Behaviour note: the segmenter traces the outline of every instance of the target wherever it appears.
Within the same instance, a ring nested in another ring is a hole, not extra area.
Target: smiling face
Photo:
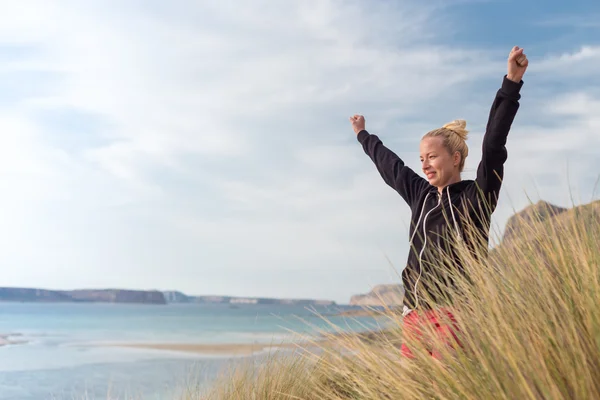
[[[441,191],[446,185],[461,181],[459,168],[460,160],[460,154],[456,151],[454,155],[450,154],[447,148],[444,144],[442,137],[424,137],[420,144],[420,157],[423,171],[430,184],[436,187]]]

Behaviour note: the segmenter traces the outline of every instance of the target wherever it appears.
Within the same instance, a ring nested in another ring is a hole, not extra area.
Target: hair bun
[[[444,125],[443,128],[450,130],[457,134],[461,139],[466,140],[469,131],[467,130],[466,129],[466,121],[461,119],[457,120],[455,120]]]

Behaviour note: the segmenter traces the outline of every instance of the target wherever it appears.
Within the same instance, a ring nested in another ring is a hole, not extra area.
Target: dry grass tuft
[[[441,345],[431,331],[431,341],[443,354],[443,361],[434,360],[422,345],[402,336],[402,318],[391,310],[384,313],[389,323],[385,331],[362,338],[354,335],[337,335],[318,345],[318,350],[300,348],[291,355],[275,354],[259,366],[248,365],[222,377],[210,393],[197,398],[216,400],[304,399],[308,400],[367,399],[600,399],[600,201],[567,211],[551,219],[530,218],[513,236],[519,238],[494,249],[486,261],[476,261],[462,248],[470,281],[455,275],[456,285],[463,295],[454,297],[452,308],[460,326],[462,347],[454,350]],[[410,360],[400,357],[399,346],[404,341],[414,351],[415,358]],[[439,261],[451,265],[450,259]]]

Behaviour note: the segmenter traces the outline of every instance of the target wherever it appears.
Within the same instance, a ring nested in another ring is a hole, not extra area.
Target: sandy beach
[[[196,343],[105,343],[104,346],[144,349],[192,353],[209,355],[236,356],[250,356],[262,352],[275,351],[279,349],[316,349],[326,347],[334,347],[342,345],[349,338],[354,338],[359,340],[372,339],[376,334],[373,330],[359,334],[332,334],[326,337],[322,336],[311,340],[300,340],[283,342],[263,343],[222,343],[218,344]]]
[[[292,349],[298,347],[298,344],[292,343],[271,344],[267,343],[261,344],[257,343],[251,344],[206,344],[184,343],[113,343],[107,345],[113,347],[120,347],[144,349],[171,351],[212,355],[224,355],[247,356],[255,354],[264,351],[275,350],[279,348],[287,348]]]
[[[23,344],[27,343],[27,341],[23,340],[16,340],[12,339],[15,337],[19,337],[22,335],[19,333],[11,333],[9,334],[0,334],[0,346]]]

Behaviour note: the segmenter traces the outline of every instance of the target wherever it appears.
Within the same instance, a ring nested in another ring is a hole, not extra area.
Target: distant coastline
[[[190,296],[178,291],[139,290],[121,289],[88,289],[66,290],[53,290],[37,288],[0,287],[0,302],[25,302],[48,303],[117,303],[140,304],[153,304],[157,305],[189,303],[194,304],[227,304],[234,306],[249,304],[263,305],[261,304],[304,306],[336,306],[336,301],[311,299],[288,299],[221,296]]]
[[[160,304],[167,304],[164,295],[159,291],[123,290],[125,289],[90,289],[68,290],[53,290],[34,288],[22,288],[0,287],[0,301],[57,303],[61,302],[76,303],[89,303],[93,302],[114,303]]]
[[[206,304],[219,304],[242,305],[264,305],[268,304],[279,305],[308,306],[333,306],[337,305],[335,301],[327,300],[310,299],[274,298],[252,297],[217,296],[190,296],[178,291],[165,291],[164,294],[167,303],[183,303]]]

